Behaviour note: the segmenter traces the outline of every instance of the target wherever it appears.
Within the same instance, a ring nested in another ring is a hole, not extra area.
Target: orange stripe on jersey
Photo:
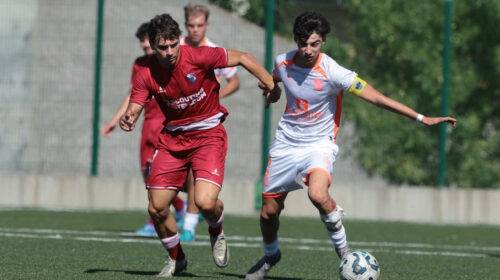
[[[327,75],[323,68],[322,69],[319,65],[322,59],[322,53],[320,53],[316,62],[314,66],[313,65],[313,70],[319,73],[327,80],[328,80]]]
[[[336,109],[334,117],[334,143],[336,143],[336,138],[339,128],[341,116],[342,106],[342,101],[343,93],[341,89],[338,94],[337,96]]]
[[[278,68],[279,68],[284,65],[287,66],[292,65],[293,63],[294,58],[293,57],[289,60],[286,60],[279,63],[277,67]]]

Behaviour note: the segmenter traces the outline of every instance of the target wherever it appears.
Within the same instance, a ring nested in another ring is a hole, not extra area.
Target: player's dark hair
[[[295,20],[293,28],[293,33],[295,38],[299,40],[307,40],[311,34],[316,33],[321,36],[325,40],[327,35],[330,31],[330,25],[326,18],[319,13],[315,11],[308,11],[299,15]]]
[[[176,39],[181,35],[181,31],[177,22],[168,14],[161,14],[163,15],[158,15],[151,19],[149,23],[148,34],[151,47],[155,47],[160,38],[167,40],[171,40]]]
[[[148,30],[149,24],[150,23],[146,22],[140,25],[135,34],[135,35],[138,39],[142,41],[144,38],[148,36]]]

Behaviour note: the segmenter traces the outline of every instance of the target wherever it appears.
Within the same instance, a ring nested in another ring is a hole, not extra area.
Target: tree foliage
[[[448,131],[448,179],[450,183],[463,187],[500,188],[500,135],[497,130],[500,119],[500,93],[499,86],[500,38],[495,29],[496,23],[500,22],[500,2],[493,0],[477,1],[455,1],[453,11],[451,76],[449,90],[449,113],[458,119],[457,127]],[[356,1],[345,3],[353,23],[353,46],[356,55],[352,57],[352,66],[373,85],[387,95],[406,104],[425,115],[436,116],[440,114],[441,101],[444,23],[444,1],[420,1],[387,0],[383,1]],[[353,112],[349,115],[356,123],[359,162],[370,174],[379,174],[394,182],[400,183],[434,185],[437,177],[439,132],[437,127],[425,128],[404,118],[395,117],[388,112],[348,99],[345,110]]]
[[[445,1],[424,0],[420,1],[394,0],[360,1],[352,0],[329,4],[338,13],[333,14],[323,6],[312,7],[325,15],[334,27],[341,25],[344,34],[340,41],[334,29],[322,50],[346,67],[355,70],[360,76],[386,95],[411,107],[427,116],[440,116],[441,107],[442,75]],[[448,183],[462,187],[500,188],[500,134],[498,130],[500,123],[500,43],[496,25],[500,22],[500,0],[478,0],[474,1],[454,1],[452,35],[452,59],[449,92],[449,114],[458,118],[457,128],[448,127],[447,160]],[[425,127],[413,121],[376,107],[351,96],[345,96],[344,101],[343,118],[355,123],[356,131],[354,142],[357,148],[355,155],[360,165],[370,174],[378,174],[394,183],[417,185],[435,185],[437,180],[439,133],[439,127]],[[291,26],[296,15],[309,7],[297,8],[297,1],[281,1],[277,0],[276,31],[291,37]],[[250,5],[244,17],[263,26],[265,19],[263,0],[249,0]],[[339,8],[348,15],[346,20],[338,17]]]

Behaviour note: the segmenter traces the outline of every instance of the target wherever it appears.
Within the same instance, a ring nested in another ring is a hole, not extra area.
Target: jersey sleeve
[[[207,69],[224,68],[228,66],[228,54],[226,49],[221,47],[208,47],[202,46],[204,47],[193,48],[197,51],[196,58],[197,63],[202,67]]]
[[[146,84],[143,73],[141,71],[140,67],[139,67],[136,62],[133,67],[132,73],[131,84],[131,94],[130,101],[131,103],[135,103],[140,105],[143,106],[147,103],[149,96],[149,91],[146,86]]]
[[[345,92],[350,88],[354,81],[355,77],[357,77],[357,73],[354,72],[345,68],[340,65],[335,61],[333,59],[329,59],[328,64],[328,73],[330,82],[334,87],[339,88]]]

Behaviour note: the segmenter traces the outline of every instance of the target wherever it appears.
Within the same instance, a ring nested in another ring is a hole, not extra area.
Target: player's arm
[[[229,78],[226,78],[227,83],[226,84],[219,92],[219,98],[222,98],[230,95],[239,89],[240,85],[239,79],[237,75],[238,74],[235,74]]]
[[[125,113],[123,115],[120,120],[120,126],[123,130],[128,132],[133,130],[135,127],[137,120],[138,120],[143,108],[143,106],[136,103],[129,103]]]
[[[129,103],[131,93],[130,89],[122,101],[117,111],[111,120],[104,126],[102,130],[102,134],[106,137],[110,137],[113,130],[115,129],[119,122],[122,115],[125,113]]]
[[[266,95],[266,109],[270,103],[274,103],[278,101],[280,97],[281,93],[281,89],[274,82],[273,78],[257,60],[250,54],[244,52],[233,50],[227,50],[228,54],[228,66],[236,66],[241,65],[261,82],[269,91],[265,93]]]
[[[409,107],[390,98],[386,96],[358,77],[356,77],[348,91],[366,101],[384,109],[400,114],[407,117],[418,121],[424,124],[429,126],[438,124],[444,122],[451,123],[454,127],[456,124],[456,119],[451,117],[426,117],[418,113]]]

